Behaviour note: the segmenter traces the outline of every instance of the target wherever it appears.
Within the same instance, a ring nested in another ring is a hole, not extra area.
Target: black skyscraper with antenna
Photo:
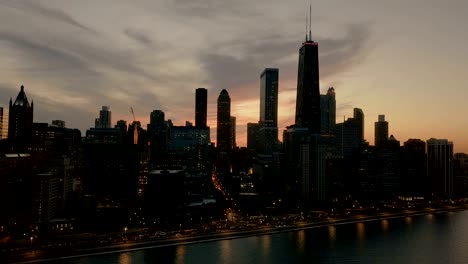
[[[319,66],[318,43],[313,41],[312,42],[310,20],[311,22],[311,7],[309,10],[309,33],[306,32],[306,38],[299,51],[298,75],[295,124],[299,127],[308,128],[310,134],[321,134],[321,129],[320,97],[319,74]]]

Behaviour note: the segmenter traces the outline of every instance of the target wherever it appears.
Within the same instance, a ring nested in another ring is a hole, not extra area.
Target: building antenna
[[[309,2],[309,41],[312,41],[311,34],[311,0]]]
[[[306,20],[305,27],[306,25],[305,30],[306,28],[305,33],[305,41],[309,40],[308,39],[308,23],[309,25],[307,13],[306,14]]]

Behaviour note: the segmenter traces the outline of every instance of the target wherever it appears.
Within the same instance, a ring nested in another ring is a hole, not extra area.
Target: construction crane
[[[138,130],[136,121],[134,112],[133,107],[130,107],[130,110],[133,117],[133,125],[132,123],[133,127],[133,141],[134,145],[137,145],[138,143]]]

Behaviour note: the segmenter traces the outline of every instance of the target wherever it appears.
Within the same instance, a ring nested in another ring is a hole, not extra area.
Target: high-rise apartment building
[[[321,128],[320,98],[319,75],[319,64],[318,43],[313,41],[309,34],[309,36],[303,44],[299,51],[298,75],[297,84],[296,112],[295,119],[296,126],[308,128],[310,134],[321,134]]]
[[[453,142],[451,142],[446,139],[436,139],[432,138],[427,141],[427,154],[428,172],[429,180],[431,184],[430,190],[432,194],[439,196],[449,197],[453,195],[454,182],[453,167]]]
[[[0,107],[0,140],[7,139],[8,137],[8,111],[6,108],[2,107]]]
[[[197,90],[196,88],[195,109],[195,127],[200,128],[206,128],[207,126],[207,89],[203,88],[198,88]]]
[[[227,152],[231,151],[232,147],[231,128],[231,100],[229,95],[227,91],[223,89],[220,94],[217,101],[217,147],[220,152]]]
[[[334,131],[334,127],[336,123],[336,106],[335,91],[333,87],[330,87],[325,95],[321,95],[320,99],[321,103],[321,130],[322,134],[332,134]]]
[[[388,123],[389,122],[385,121],[385,115],[379,115],[378,118],[378,122],[375,122],[375,145],[376,147],[380,147],[388,140],[389,134]]]

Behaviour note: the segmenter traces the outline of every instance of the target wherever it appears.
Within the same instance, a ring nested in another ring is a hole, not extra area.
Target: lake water
[[[433,263],[468,263],[468,211],[460,211],[430,215],[410,217],[316,228],[305,230],[244,238],[186,245],[147,249],[137,251],[76,258],[51,262],[54,263],[72,263],[76,264],[103,263],[131,264],[138,263],[283,263],[416,263],[420,264]]]

